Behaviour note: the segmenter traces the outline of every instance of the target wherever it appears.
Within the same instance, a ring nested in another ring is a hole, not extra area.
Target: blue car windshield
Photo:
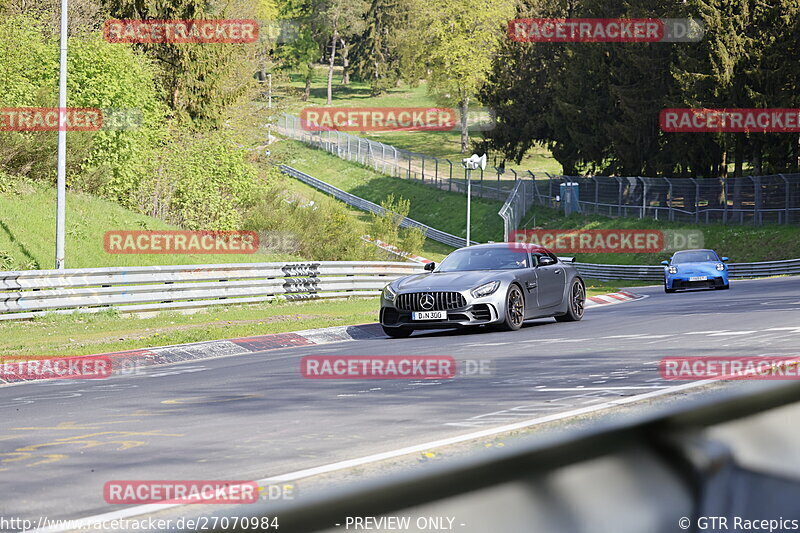
[[[456,251],[447,256],[438,268],[437,272],[451,272],[485,270],[508,270],[528,267],[528,257],[527,253],[506,248],[479,248],[473,249],[466,248]]]
[[[703,262],[720,262],[719,258],[715,252],[711,251],[690,251],[686,252],[676,253],[672,259],[672,264]]]

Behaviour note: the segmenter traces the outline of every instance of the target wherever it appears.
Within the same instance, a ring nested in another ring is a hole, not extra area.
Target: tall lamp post
[[[59,103],[58,157],[57,170],[57,196],[56,231],[56,246],[55,269],[65,269],[65,230],[66,174],[66,125],[67,87],[67,53],[68,33],[67,29],[68,21],[68,0],[61,0],[60,54]]]
[[[478,169],[485,170],[487,163],[487,155],[480,156],[474,154],[469,158],[462,159],[462,164],[465,169],[467,185],[467,203],[466,226],[466,246],[470,246],[471,240],[470,236],[471,230],[471,171]]]

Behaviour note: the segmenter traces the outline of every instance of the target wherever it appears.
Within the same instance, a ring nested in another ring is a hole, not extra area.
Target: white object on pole
[[[479,168],[483,171],[486,167],[487,163],[487,155],[479,156],[474,153],[471,157],[462,159],[462,164],[466,170],[467,188],[467,210],[466,233],[466,246],[470,246],[471,241],[470,237],[471,229],[471,171]]]
[[[56,225],[56,269],[65,269],[65,224],[66,218],[65,214],[66,188],[66,117],[67,95],[67,53],[68,33],[67,29],[68,19],[68,0],[61,0],[60,56],[59,101],[58,161],[57,168],[57,202]]]
[[[470,246],[471,241],[470,237],[471,217],[471,169],[467,167],[466,171],[467,177],[467,209],[466,232],[466,246]]]

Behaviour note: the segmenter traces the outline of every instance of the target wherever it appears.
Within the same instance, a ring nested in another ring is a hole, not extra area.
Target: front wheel
[[[520,330],[524,320],[524,299],[521,289],[516,285],[511,285],[507,292],[506,303],[505,318],[504,322],[500,324],[500,329],[508,331]]]
[[[407,338],[415,331],[411,328],[403,327],[392,327],[382,326],[384,333],[388,336],[392,338]]]
[[[584,315],[586,295],[584,283],[579,279],[572,280],[573,281],[568,294],[567,314],[556,316],[555,319],[559,322],[567,322],[580,321]]]
[[[664,289],[665,293],[675,293],[676,291],[676,289],[672,289],[668,288],[668,286],[666,280],[664,282]]]
[[[715,287],[715,289],[720,290],[727,290],[731,287],[730,286],[729,284],[725,284],[718,287]]]

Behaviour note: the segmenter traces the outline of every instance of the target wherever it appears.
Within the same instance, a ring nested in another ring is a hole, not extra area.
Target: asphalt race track
[[[661,380],[656,364],[664,356],[790,355],[800,346],[800,278],[777,278],[768,280],[732,282],[732,290],[665,294],[659,286],[632,290],[649,297],[637,301],[589,309],[582,322],[560,324],[551,319],[534,321],[518,332],[418,333],[408,339],[378,339],[279,350],[147,369],[143,375],[81,381],[68,380],[31,383],[0,388],[0,405],[3,411],[0,453],[1,515],[28,518],[78,518],[121,509],[103,501],[103,485],[110,480],[147,479],[260,479],[560,412],[671,387],[678,383]],[[341,355],[450,355],[459,360],[490,360],[492,375],[436,381],[388,380],[353,381],[304,379],[299,372],[299,357],[314,354]]]

